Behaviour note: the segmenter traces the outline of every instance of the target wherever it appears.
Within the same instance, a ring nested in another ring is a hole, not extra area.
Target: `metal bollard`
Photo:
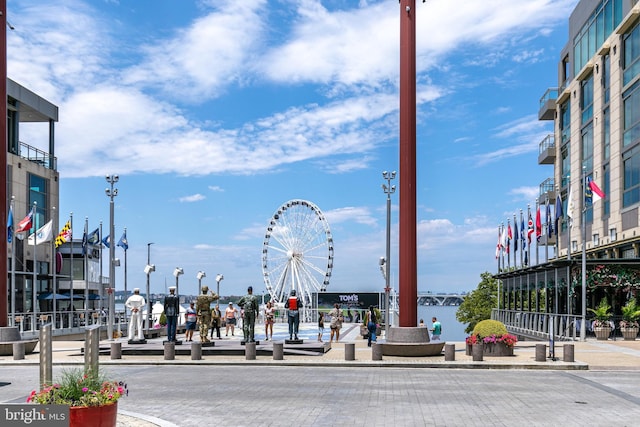
[[[475,361],[483,361],[483,344],[473,344],[472,347],[472,360]]]
[[[245,343],[245,359],[248,360],[255,360],[256,358],[256,343],[254,342],[249,342]]]
[[[536,344],[535,347],[535,361],[538,362],[542,362],[546,361],[546,344]]]
[[[99,345],[100,335],[99,337],[100,330],[98,326],[87,327],[85,333],[84,360],[84,368],[86,373],[90,371],[97,373],[99,369]]]
[[[455,344],[445,344],[445,361],[455,361]]]
[[[201,360],[202,358],[202,343],[200,342],[192,342],[191,345],[191,360]]]
[[[112,342],[110,345],[110,358],[113,360],[121,359],[122,357],[122,344],[119,342]]]
[[[345,360],[350,361],[351,361],[355,360],[355,343],[344,343],[344,350]]]
[[[575,361],[574,358],[574,344],[564,344],[563,347],[563,361],[572,363]]]
[[[25,359],[25,343],[23,342],[14,342],[13,345],[13,360],[21,360]]]
[[[40,330],[39,344],[40,346],[40,386],[42,387],[46,384],[52,384],[53,380],[52,375],[52,324],[45,324]]]
[[[383,360],[383,357],[382,344],[377,344],[379,343],[376,342],[372,343],[372,360],[375,361],[379,361]]]
[[[283,360],[283,352],[284,344],[281,340],[280,342],[273,342],[273,360]]]
[[[175,358],[175,343],[173,342],[165,342],[164,345],[164,360],[174,360]]]

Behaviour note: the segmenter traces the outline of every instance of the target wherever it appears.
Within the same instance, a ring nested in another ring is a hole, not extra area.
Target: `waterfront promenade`
[[[172,361],[166,361],[163,356],[125,356],[119,360],[111,360],[108,354],[100,357],[101,368],[113,376],[127,381],[131,395],[120,400],[118,423],[122,427],[214,425],[219,422],[235,426],[269,425],[274,426],[307,425],[339,426],[404,425],[591,425],[635,425],[640,415],[640,341],[574,342],[575,363],[562,362],[562,343],[556,343],[556,361],[535,362],[535,342],[519,342],[512,358],[487,358],[481,362],[474,362],[464,353],[464,343],[456,343],[455,362],[445,362],[443,356],[419,358],[384,357],[382,361],[373,361],[365,340],[359,338],[357,325],[345,324],[341,341],[356,343],[355,361],[345,361],[344,343],[335,343],[325,355],[285,355],[284,360],[278,362],[269,356],[259,356],[254,360],[232,355],[203,356],[202,360],[192,361],[189,356],[178,356]],[[0,402],[24,402],[28,393],[38,385],[38,354],[33,354],[15,362],[11,356],[0,357]],[[56,341],[53,346],[54,374],[71,365],[83,364],[82,342]],[[305,325],[300,335],[315,340],[313,325]],[[223,333],[225,344],[240,342],[240,336],[226,338]],[[282,335],[285,325],[277,325],[276,340]]]

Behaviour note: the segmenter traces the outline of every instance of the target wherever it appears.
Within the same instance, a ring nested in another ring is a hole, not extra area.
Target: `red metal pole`
[[[416,235],[417,229],[416,206],[416,41],[415,0],[400,0],[400,91],[399,150],[400,154],[399,169],[399,300],[399,327],[417,327],[417,240]]]
[[[6,226],[7,218],[7,110],[7,37],[6,0],[0,0],[0,11],[2,15],[0,19],[0,63],[0,118],[0,133],[3,143],[0,149],[0,161],[6,173],[0,174],[0,200],[5,203],[0,203],[0,221],[4,221],[5,227],[1,227],[3,231],[0,234],[0,250],[3,260],[0,264],[0,327],[4,327],[8,326],[8,290],[7,284],[8,278],[8,271],[7,266],[8,262],[7,251],[7,230]]]

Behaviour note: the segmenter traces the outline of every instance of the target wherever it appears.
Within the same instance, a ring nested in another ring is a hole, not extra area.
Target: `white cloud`
[[[224,189],[219,186],[216,186],[212,185],[207,188],[210,190],[216,192],[224,192]]]
[[[201,201],[207,198],[204,195],[200,194],[193,194],[195,195],[183,196],[185,197],[180,197],[179,200],[182,203],[189,203]]]

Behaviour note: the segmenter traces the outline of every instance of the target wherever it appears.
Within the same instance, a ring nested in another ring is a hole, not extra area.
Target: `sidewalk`
[[[408,358],[384,356],[382,361],[372,361],[372,352],[366,341],[359,336],[359,325],[344,324],[340,341],[332,343],[330,350],[323,354],[284,355],[284,360],[273,360],[272,356],[258,355],[255,360],[246,360],[246,356],[222,354],[203,355],[201,360],[191,360],[190,355],[176,355],[174,360],[164,360],[164,355],[123,355],[122,359],[111,360],[109,353],[100,356],[99,363],[106,366],[193,365],[279,366],[348,367],[372,367],[464,369],[527,369],[558,370],[618,370],[623,371],[640,370],[640,341],[597,341],[593,339],[583,342],[555,342],[555,361],[548,358],[543,362],[535,362],[536,345],[541,342],[523,341],[517,343],[513,357],[484,357],[484,361],[474,362],[471,356],[465,355],[465,342],[447,342],[455,345],[455,361],[444,361],[444,355],[437,356]],[[81,351],[84,345],[84,341],[53,341],[53,366],[84,365],[84,356]],[[119,410],[117,427],[174,427],[172,423],[140,413]],[[13,360],[12,356],[0,357],[0,366],[38,366],[40,356],[38,346],[35,352],[25,356],[25,360]],[[317,339],[315,325],[301,325],[299,336],[307,341]],[[575,363],[562,362],[564,344],[573,344]],[[274,329],[276,342],[288,338],[285,324],[277,324]],[[355,360],[345,361],[345,343],[355,343]],[[223,332],[222,340],[226,344],[240,347],[241,335],[225,337]],[[127,342],[125,338],[114,341],[101,341],[101,348],[109,348],[111,342]],[[149,345],[160,346],[163,338],[149,340]],[[272,341],[261,341],[259,347],[272,347]],[[190,349],[190,343],[183,342],[182,347]],[[256,335],[257,340],[262,340],[264,335]],[[549,356],[548,346],[545,354]]]
[[[427,357],[412,357],[384,356],[382,361],[372,361],[372,353],[365,340],[360,337],[358,325],[345,324],[340,341],[331,343],[330,351],[319,355],[293,355],[285,354],[284,360],[273,360],[272,356],[258,355],[255,360],[248,360],[242,355],[218,354],[214,356],[203,355],[201,360],[192,360],[189,355],[176,355],[174,360],[164,360],[163,355],[123,355],[122,359],[112,360],[108,354],[99,356],[101,365],[194,364],[214,365],[237,364],[267,365],[358,366],[400,367],[404,366],[419,367],[461,368],[546,369],[636,370],[640,370],[640,340],[632,341],[598,341],[591,339],[584,342],[555,342],[555,360],[550,360],[548,342],[546,350],[547,359],[543,362],[535,361],[536,341],[521,341],[516,344],[513,357],[485,357],[482,362],[473,362],[472,357],[465,355],[465,342],[446,342],[455,345],[455,361],[444,361],[444,355]],[[53,341],[53,365],[72,365],[84,363],[83,341]],[[36,347],[35,352],[25,356],[25,360],[13,360],[12,356],[0,357],[0,365],[30,365],[39,364],[39,347]],[[315,325],[300,325],[300,338],[316,341]],[[565,344],[574,344],[574,363],[563,362],[563,348]],[[275,341],[282,341],[287,337],[286,324],[275,324]],[[345,343],[355,343],[355,361],[345,361]],[[236,343],[240,347],[241,335],[225,337],[223,333],[222,340],[227,345]],[[122,342],[124,347],[127,341],[125,337],[114,341],[101,340],[101,347],[108,349],[111,342]],[[263,335],[256,335],[257,340],[261,340],[258,348],[271,348],[273,341],[262,341]],[[161,345],[163,338],[150,339],[148,345]],[[190,343],[183,342],[181,348],[190,348]]]

